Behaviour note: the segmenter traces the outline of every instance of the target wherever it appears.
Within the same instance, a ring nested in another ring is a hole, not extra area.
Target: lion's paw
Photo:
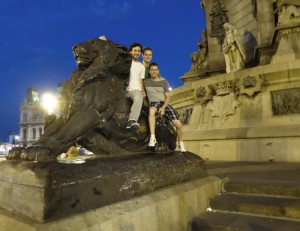
[[[16,147],[12,148],[9,152],[6,157],[7,160],[20,160],[20,156],[22,151],[24,148],[25,147]]]
[[[31,146],[33,147],[29,147],[23,150],[20,156],[22,160],[29,161],[48,162],[56,160],[56,156],[50,155],[52,154],[50,149],[46,147],[38,146]]]

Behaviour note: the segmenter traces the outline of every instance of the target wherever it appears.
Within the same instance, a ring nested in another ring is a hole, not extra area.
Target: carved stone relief
[[[223,25],[225,24],[224,23],[228,22],[228,17],[227,12],[228,12],[225,8],[224,4],[224,0],[212,0],[212,7],[210,15],[211,15],[211,37],[217,37],[219,44],[222,46],[225,35],[225,31]]]
[[[255,18],[256,18],[257,12],[257,0],[251,0],[252,6],[252,13],[254,17]]]
[[[189,124],[189,121],[193,111],[193,108],[191,107],[187,107],[189,108],[185,108],[177,110],[178,115],[179,113],[179,118],[182,124],[187,125],[185,124]]]
[[[202,36],[202,41],[198,40],[197,44],[198,46],[198,50],[197,52],[193,52],[191,55],[192,66],[191,67],[190,72],[203,72],[208,66],[208,62],[207,58],[208,54],[208,48],[207,31],[203,29],[201,32]]]
[[[214,95],[218,95],[218,96],[222,95],[226,95],[231,93],[238,94],[239,89],[237,88],[236,83],[237,80],[230,80],[226,81],[220,82],[213,84],[209,85],[209,87],[213,90],[214,94]]]
[[[261,88],[263,81],[263,79],[259,76],[247,76],[242,79],[242,81],[237,82],[237,86],[239,89],[239,94],[243,94],[247,95],[251,97],[252,96],[256,93],[261,92]]]
[[[296,89],[292,89],[276,91],[271,92],[271,96],[272,104],[273,115],[279,115],[296,114],[300,114],[300,88],[294,88]]]
[[[276,3],[277,3],[277,7],[275,11],[275,14],[278,14],[278,21],[277,25],[280,26],[286,24],[288,24],[294,22],[300,22],[300,2],[298,1],[289,0],[285,1],[281,0],[277,0]]]
[[[207,102],[208,101],[212,100],[212,95],[213,97],[212,90],[210,88],[202,86],[201,86],[197,89],[196,89],[194,93],[195,101],[197,103],[203,104]]]
[[[236,95],[233,93],[232,93],[225,95],[221,95],[219,96],[217,95],[213,97],[213,101],[209,102],[207,106],[207,107],[211,112],[212,110],[212,116],[215,117],[220,117],[222,123],[226,121],[227,120],[229,115],[233,115],[236,114],[236,108],[240,106],[240,102],[236,99]]]

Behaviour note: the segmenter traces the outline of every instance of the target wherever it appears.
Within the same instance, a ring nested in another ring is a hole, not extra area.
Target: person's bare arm
[[[159,109],[159,113],[161,113],[161,115],[164,115],[165,111],[165,109],[169,103],[170,101],[170,92],[165,92],[165,100],[163,106]]]
[[[146,93],[143,81],[143,79],[140,79],[141,88],[141,92],[144,98],[146,97]]]

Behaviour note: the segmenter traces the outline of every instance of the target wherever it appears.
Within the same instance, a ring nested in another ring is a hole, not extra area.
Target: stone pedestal
[[[188,152],[184,153],[174,152],[176,153],[160,155],[151,153],[141,154],[134,156],[86,159],[84,163],[76,164],[71,164],[55,162],[48,163],[9,161],[4,161],[0,163],[0,207],[8,213],[21,216],[41,223],[73,215],[79,212],[91,210],[117,202],[127,200],[156,190],[165,187],[205,177],[207,175],[204,160],[194,154]]]
[[[300,162],[299,150],[300,146],[300,49],[300,17],[291,17],[280,23],[274,15],[274,1],[238,1],[203,1],[206,12],[224,8],[228,9],[229,22],[237,27],[240,31],[244,30],[244,43],[247,55],[246,65],[245,69],[225,74],[212,75],[204,79],[200,79],[201,75],[184,78],[185,82],[183,86],[172,90],[171,95],[171,102],[173,106],[180,114],[183,124],[183,137],[187,150],[197,154],[207,160],[246,161],[263,161]],[[214,49],[215,39],[212,35],[208,40],[209,69],[212,71],[216,69],[213,64],[224,59],[219,50]],[[210,24],[215,16],[211,13],[206,15],[208,35],[214,27]],[[298,3],[289,1],[283,4],[292,5],[298,9]],[[280,1],[276,1],[279,10]]]
[[[300,59],[291,60],[287,62],[272,63],[242,70],[236,72],[220,75],[197,81],[185,82],[184,86],[172,90],[171,102],[174,108],[179,111],[186,109],[192,110],[188,122],[183,128],[183,137],[187,150],[200,155],[204,159],[210,160],[243,161],[268,161],[291,162],[300,162],[299,150],[300,146],[300,131],[299,127],[300,121]],[[295,53],[288,53],[294,58],[299,51],[299,46],[294,46]],[[286,34],[286,37],[295,38],[297,33]],[[282,50],[279,50],[275,57],[278,62]]]
[[[190,230],[190,222],[196,217],[206,210],[209,203],[209,199],[219,194],[222,188],[222,180],[214,176],[208,176],[203,178],[172,186],[167,187],[145,195],[99,208],[83,212],[67,217],[44,223],[40,223],[32,221],[17,216],[13,216],[0,209],[0,231],[14,231],[18,230],[27,231],[81,231],[85,230],[92,231],[158,231],[166,230],[179,231]]]

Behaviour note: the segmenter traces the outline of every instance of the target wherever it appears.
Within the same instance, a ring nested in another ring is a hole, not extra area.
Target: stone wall
[[[182,87],[172,90],[172,104],[176,109],[192,107],[193,111],[189,119],[189,124],[184,126],[184,138],[187,150],[198,154],[202,157],[211,160],[231,160],[254,161],[300,161],[300,157],[297,153],[300,148],[300,131],[299,127],[300,121],[300,59],[292,61],[259,66],[231,73],[219,75],[205,79],[185,83]]]

